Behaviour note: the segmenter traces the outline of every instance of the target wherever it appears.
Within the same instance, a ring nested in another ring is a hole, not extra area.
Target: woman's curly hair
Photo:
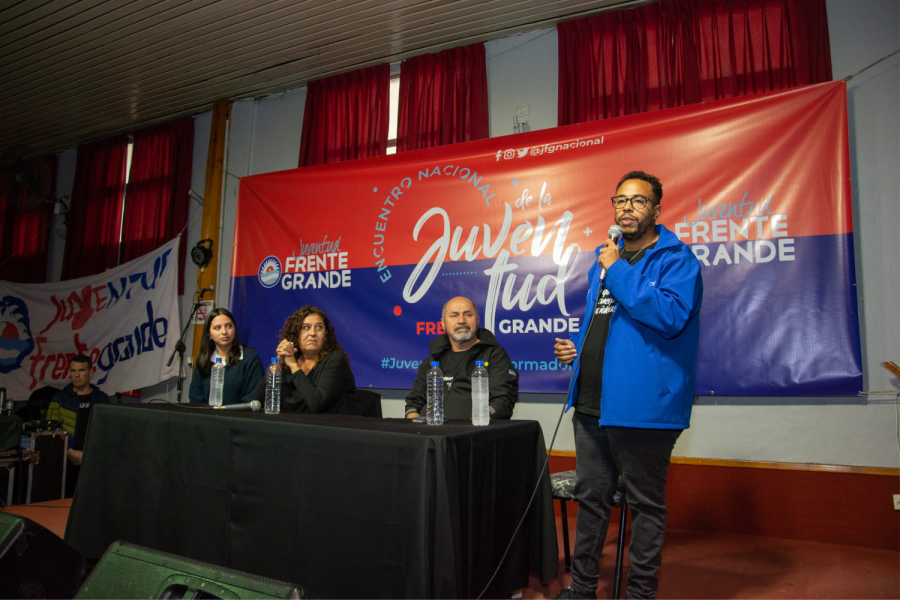
[[[295,358],[299,359],[301,354],[297,347],[297,341],[301,332],[301,328],[304,321],[309,315],[317,315],[321,317],[324,323],[326,331],[323,345],[316,358],[317,362],[321,361],[325,356],[334,351],[338,350],[346,354],[343,347],[338,340],[334,328],[327,316],[320,308],[313,306],[302,306],[287,318],[280,332],[280,339],[291,341],[295,346]]]

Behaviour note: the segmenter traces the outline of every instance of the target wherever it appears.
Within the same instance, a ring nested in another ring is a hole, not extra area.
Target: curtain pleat
[[[308,86],[303,122],[299,166],[303,167],[386,154],[388,132],[390,65],[386,63],[324,79],[311,81]]]
[[[621,10],[558,24],[559,54],[559,125],[565,125],[828,81],[832,79],[825,0],[661,0],[656,3],[629,10]]]
[[[194,131],[193,120],[189,117],[143,129],[134,133],[131,169],[125,200],[120,263],[124,263],[154,250],[175,237],[187,224],[190,201],[189,196],[193,151]],[[179,269],[178,292],[184,294],[184,280],[183,267],[186,250],[186,237],[182,236],[179,248]]]
[[[49,195],[46,202],[37,209],[26,211],[19,210],[6,203],[5,194],[10,182],[6,181],[0,182],[0,280],[22,283],[46,283],[49,237],[53,215],[53,204],[50,200],[55,198],[57,166],[57,155],[44,156],[49,172]]]
[[[127,139],[124,134],[97,142],[80,146],[77,153],[76,170],[68,221],[62,279],[67,280],[99,273],[118,265],[118,260],[127,149]]]
[[[489,134],[489,120],[487,96],[487,84],[484,43],[454,48],[437,53],[413,57],[403,62],[401,69],[397,148],[401,152],[487,138]]]

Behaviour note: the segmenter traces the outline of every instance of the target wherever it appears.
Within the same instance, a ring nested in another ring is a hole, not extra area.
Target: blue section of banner
[[[696,387],[696,395],[761,396],[824,396],[857,395],[862,388],[862,375],[852,234],[798,238],[793,242],[796,260],[791,262],[773,262],[763,265],[750,262],[729,265],[723,260],[714,265],[713,258],[719,251],[733,257],[735,243],[710,245],[709,266],[703,266],[704,288]]]
[[[308,274],[295,281],[295,274],[283,275],[281,284],[266,290],[255,277],[234,278],[231,302],[243,341],[256,348],[264,359],[274,352],[282,322],[301,305],[312,304],[321,307],[333,322],[339,339],[349,355],[358,386],[403,389],[411,387],[419,361],[427,358],[429,340],[435,337],[444,301],[459,294],[475,300],[484,327],[489,325],[520,371],[520,392],[565,392],[571,371],[554,360],[552,349],[555,337],[565,338],[583,324],[587,271],[595,256],[592,251],[580,253],[576,267],[564,285],[557,283],[558,268],[550,257],[515,257],[500,271],[495,260],[445,263],[422,299],[415,303],[403,302],[403,289],[415,266],[391,266],[389,280],[376,268]],[[789,252],[778,252],[779,240],[771,240],[763,247],[746,242],[694,246],[694,252],[703,254],[704,293],[696,391],[697,395],[758,396],[856,395],[862,383],[851,235],[787,238]],[[760,315],[751,322],[734,323],[748,315]],[[284,290],[284,277],[298,289]],[[635,365],[633,376],[639,376],[641,365]],[[562,299],[553,295],[558,286]]]
[[[480,313],[482,327],[488,326],[489,313],[495,312],[493,331],[522,372],[521,391],[564,391],[566,367],[555,361],[552,350],[554,336],[566,337],[579,326],[583,312],[586,274],[593,253],[584,253],[578,259],[579,273],[570,277],[563,287],[559,286],[562,302],[554,294],[558,269],[551,256],[511,260],[507,267],[516,267],[492,278],[484,273],[497,266],[494,260],[445,263],[421,301],[414,303],[403,302],[403,288],[413,270],[414,264],[390,267],[391,278],[384,282],[378,268],[356,269],[348,273],[351,287],[325,288],[319,286],[338,282],[338,272],[303,274],[299,289],[283,289],[285,276],[294,285],[294,274],[282,275],[282,284],[270,289],[264,288],[255,276],[232,279],[232,303],[242,341],[256,348],[264,359],[272,354],[278,341],[277,334],[286,318],[301,305],[311,304],[321,307],[333,322],[338,338],[348,353],[358,386],[402,389],[411,387],[419,361],[427,358],[429,341],[437,334],[443,303],[453,297],[461,295],[473,299]],[[518,305],[516,294],[523,294],[529,306],[527,312],[487,306],[502,304],[504,293]],[[493,280],[498,301],[487,302]],[[527,343],[529,350],[520,354],[512,347]],[[569,315],[561,314],[560,301],[567,310]]]

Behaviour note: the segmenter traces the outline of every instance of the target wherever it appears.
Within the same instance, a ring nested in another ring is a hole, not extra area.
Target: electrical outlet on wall
[[[900,494],[893,494],[893,501],[894,509],[898,511],[900,511]]]

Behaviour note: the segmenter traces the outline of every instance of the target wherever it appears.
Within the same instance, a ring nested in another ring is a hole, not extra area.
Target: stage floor
[[[8,506],[4,508],[3,512],[27,518],[41,525],[61,538],[64,537],[67,520],[72,499],[68,498],[29,504]]]
[[[668,531],[663,556],[659,598],[760,598],[777,599],[800,598],[900,598],[900,575],[896,569],[898,554],[893,551],[753,536],[675,531]],[[71,499],[5,507],[3,511],[29,518],[63,538]],[[601,562],[601,583],[598,596],[608,599],[612,579],[618,519],[612,519]],[[528,589],[523,590],[523,599],[550,598],[572,580],[565,571],[561,551],[557,578],[544,587],[533,575]],[[570,524],[574,523],[574,515],[570,511]],[[557,512],[557,528],[562,526]],[[560,529],[559,544],[563,540]]]

